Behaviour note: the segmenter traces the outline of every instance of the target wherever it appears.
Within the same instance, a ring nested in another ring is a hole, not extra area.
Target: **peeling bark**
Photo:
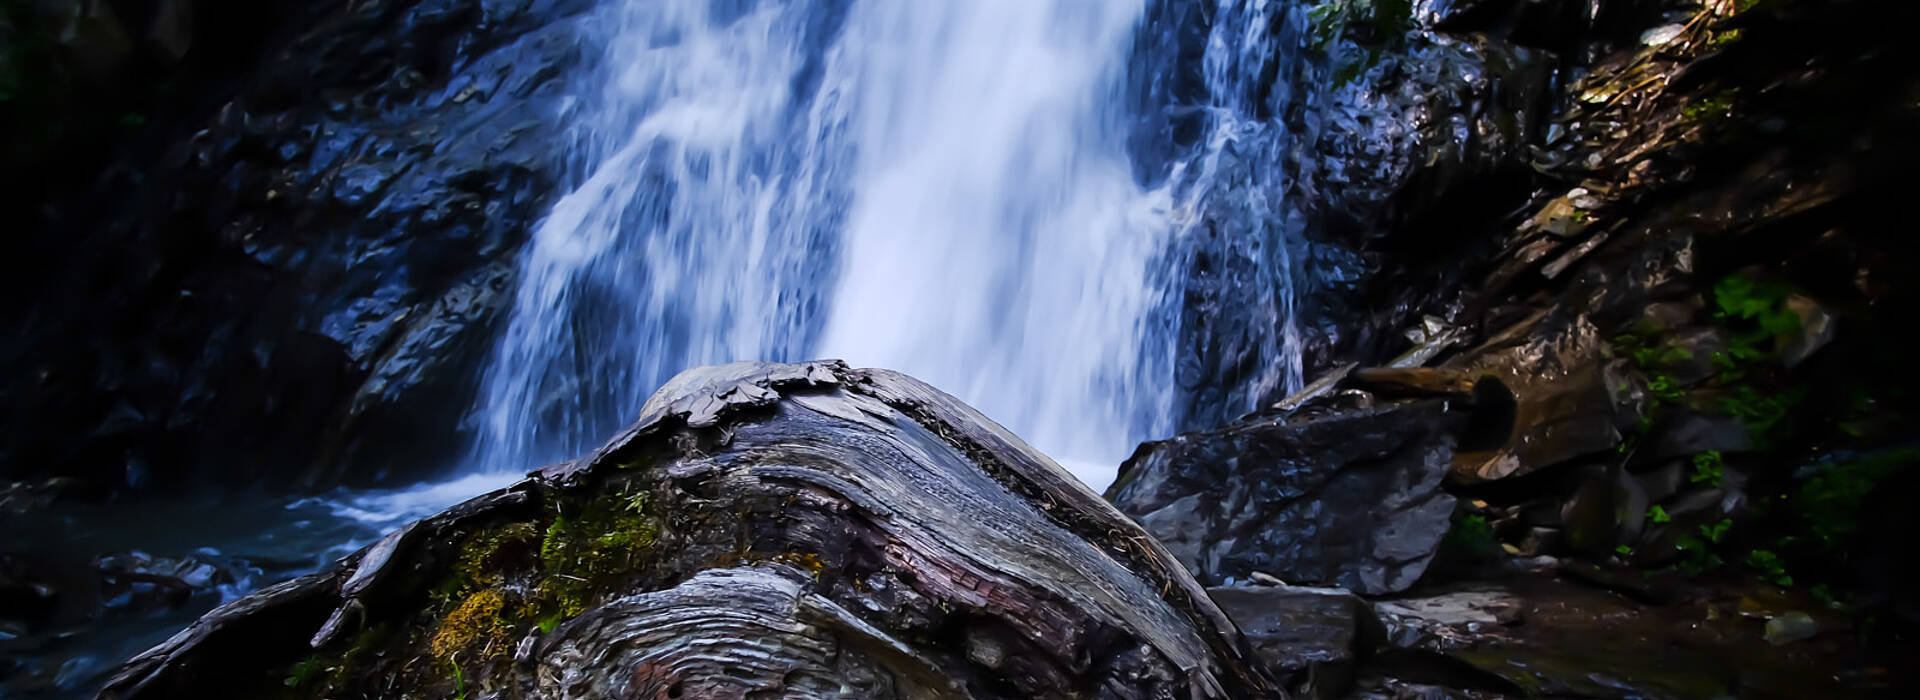
[[[106,699],[267,690],[299,696],[349,697],[463,692],[474,697],[1054,697],[1181,698],[1282,697],[1223,613],[1164,547],[1038,452],[950,396],[903,375],[824,362],[793,365],[746,363],[689,370],[649,400],[638,423],[590,456],[543,469],[524,481],[408,527],[323,574],[276,587],[274,595],[304,603],[263,605],[260,594],[216,611],[164,645],[129,662],[102,694]]]

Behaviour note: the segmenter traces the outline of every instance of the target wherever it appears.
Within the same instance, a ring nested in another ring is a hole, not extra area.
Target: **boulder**
[[[1512,392],[1514,404],[1513,428],[1497,447],[1461,452],[1454,465],[1453,477],[1466,484],[1512,478],[1583,456],[1612,451],[1637,417],[1638,398],[1629,378],[1608,362],[1598,329],[1585,317],[1557,312],[1539,314],[1495,336],[1444,365],[1449,372],[1466,375],[1494,377]]]
[[[1356,671],[1376,647],[1384,642],[1385,630],[1367,602],[1347,590],[1279,585],[1243,585],[1208,589],[1211,596],[1242,631],[1273,677],[1281,680],[1302,697],[1327,698],[1345,697],[1352,688]]]
[[[1641,534],[1647,520],[1647,511],[1651,504],[1647,492],[1638,480],[1617,465],[1591,465],[1583,469],[1579,487],[1563,508],[1562,519],[1567,525],[1568,543],[1574,551],[1593,557],[1605,557],[1614,551],[1616,546],[1634,542]]]
[[[224,586],[243,583],[253,572],[243,562],[206,555],[156,556],[134,550],[86,558],[55,546],[34,553],[0,550],[0,696],[51,694],[62,697],[97,688],[109,663],[139,650],[133,641],[162,626],[182,624],[198,612],[212,608]],[[0,548],[19,547],[18,541],[0,543]]]
[[[1202,580],[1214,585],[1264,572],[1289,583],[1339,586],[1365,595],[1404,590],[1422,575],[1449,526],[1455,499],[1440,489],[1452,459],[1455,434],[1468,423],[1465,411],[1449,410],[1442,401],[1426,401],[1382,409],[1362,410],[1299,423],[1268,417],[1143,445],[1122,467],[1107,496],[1124,512],[1136,519]]]
[[[819,362],[794,365],[744,363],[685,371],[648,401],[637,424],[594,452],[400,529],[326,571],[277,585],[217,609],[167,642],[129,661],[101,693],[107,699],[281,692],[308,697],[458,695],[526,697],[1062,697],[1085,694],[1127,698],[1283,697],[1222,611],[1162,546],[1052,462],[954,398],[901,374]]]

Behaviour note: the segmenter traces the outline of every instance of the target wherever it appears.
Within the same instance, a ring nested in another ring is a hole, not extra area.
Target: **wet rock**
[[[1179,332],[1183,349],[1173,370],[1181,390],[1178,429],[1212,428],[1281,398],[1290,378],[1278,372],[1293,354],[1304,356],[1306,378],[1344,361],[1381,365],[1406,348],[1399,331],[1431,312],[1430,299],[1458,275],[1448,263],[1478,255],[1485,249],[1452,235],[1505,214],[1527,197],[1525,145],[1534,139],[1548,105],[1553,57],[1486,36],[1448,33],[1423,25],[1403,38],[1357,45],[1342,36],[1337,54],[1378,57],[1351,79],[1329,80],[1338,67],[1279,46],[1308,41],[1312,20],[1292,6],[1271,4],[1221,11],[1199,0],[1155,0],[1147,9],[1153,26],[1209,26],[1219,36],[1267,37],[1275,49],[1225,61],[1235,94],[1208,94],[1217,88],[1190,58],[1208,52],[1208,32],[1166,32],[1133,58],[1139,84],[1131,87],[1145,117],[1136,127],[1131,144],[1137,166],[1164,178],[1169,153],[1203,145],[1210,115],[1221,105],[1245,105],[1232,124],[1232,142],[1213,163],[1210,193],[1194,206],[1194,235],[1184,238],[1173,267],[1184,280]],[[1298,299],[1271,293],[1289,278],[1274,267],[1273,240],[1305,240],[1305,245],[1288,244],[1294,265],[1317,283],[1294,291]],[[1296,327],[1299,339],[1283,341],[1258,329]]]
[[[24,636],[67,633],[108,617],[140,615],[180,606],[194,594],[237,581],[237,574],[228,564],[190,556],[172,557],[154,556],[138,551],[98,556],[91,560],[17,554],[0,554],[0,616]]]
[[[1832,341],[1837,333],[1838,322],[1836,316],[1811,298],[1796,294],[1785,299],[1786,308],[1799,318],[1799,332],[1783,345],[1780,351],[1782,364],[1789,368],[1799,365]]]
[[[1634,478],[1639,482],[1639,486],[1646,494],[1647,500],[1652,503],[1662,503],[1679,493],[1689,482],[1687,478],[1688,464],[1679,460],[1669,460],[1648,471],[1635,474]]]
[[[1509,546],[1513,548],[1508,553],[1518,557],[1532,557],[1562,553],[1566,537],[1564,531],[1557,527],[1529,527],[1518,543]]]
[[[1791,611],[1775,617],[1767,622],[1764,629],[1764,638],[1770,644],[1778,646],[1808,639],[1819,633],[1821,627],[1809,614],[1799,611]]]
[[[325,460],[339,469],[372,462],[430,463],[442,457],[444,447],[418,444],[417,436],[446,430],[442,408],[464,402],[472,384],[467,371],[483,362],[490,345],[484,342],[501,317],[511,294],[516,269],[511,262],[502,260],[479,269],[453,285],[429,305],[401,312],[400,327],[391,334],[381,354],[364,362],[372,369],[348,404],[337,459]],[[312,481],[322,484],[342,475],[320,471]]]
[[[1209,593],[1240,629],[1273,676],[1296,690],[1301,697],[1328,698],[1343,697],[1351,690],[1356,669],[1385,638],[1385,631],[1366,602],[1346,590],[1277,585],[1243,585],[1208,589]]]
[[[1352,697],[1365,700],[1490,700],[1511,697],[1505,693],[1474,688],[1464,688],[1442,684],[1417,682],[1391,677],[1369,677],[1361,681],[1357,690]]]
[[[1687,411],[1674,411],[1663,417],[1652,437],[1647,456],[1653,459],[1669,459],[1711,452],[1732,453],[1753,450],[1752,432],[1745,423],[1735,417]]]
[[[1829,661],[1787,656],[1761,641],[1757,622],[1718,612],[1707,596],[1695,595],[1669,605],[1649,605],[1604,589],[1535,574],[1376,602],[1375,607],[1389,634],[1390,646],[1364,674],[1361,689],[1377,686],[1379,678],[1510,696],[1615,698],[1830,697],[1859,691],[1833,675]],[[1638,572],[1625,572],[1622,577],[1640,581]]]
[[[109,578],[131,581],[159,581],[166,585],[190,590],[202,589],[236,580],[233,574],[219,565],[194,557],[157,557],[138,551],[129,553],[97,557],[92,565]]]
[[[29,527],[29,519],[44,511],[78,486],[77,480],[61,477],[54,477],[37,483],[17,482],[0,482],[0,523],[13,527]]]
[[[1423,574],[1448,526],[1455,500],[1439,488],[1451,461],[1455,434],[1467,421],[1463,413],[1446,411],[1437,401],[1365,411],[1297,423],[1268,418],[1145,444],[1123,465],[1107,496],[1124,512],[1136,519],[1203,581],[1216,584],[1264,571],[1290,583],[1336,585],[1365,595],[1404,590]]]
[[[1453,476],[1466,484],[1517,477],[1583,456],[1610,451],[1621,440],[1621,430],[1637,417],[1637,400],[1628,380],[1606,362],[1598,330],[1587,318],[1559,313],[1543,313],[1527,318],[1446,363],[1445,368],[1458,373],[1493,376],[1512,392],[1515,401],[1513,427],[1503,443],[1491,449],[1462,452],[1456,459]]]
[[[647,401],[639,422],[590,455],[542,469],[525,480],[405,527],[327,571],[277,585],[220,607],[168,641],[126,663],[102,692],[101,698],[228,696],[270,691],[297,696],[738,697],[748,694],[876,697],[1043,696],[1067,687],[1103,688],[1121,697],[1286,697],[1205,590],[1144,532],[1055,464],[957,400],[903,375],[827,362],[792,365],[745,363],[687,370]],[[300,675],[309,658],[327,671]]]
[[[1637,479],[1618,466],[1600,466],[1589,468],[1580,488],[1564,507],[1562,517],[1567,526],[1568,544],[1576,551],[1592,557],[1605,557],[1612,553],[1617,546],[1635,541],[1643,530],[1650,501],[1646,492]]]
[[[1374,610],[1384,624],[1390,642],[1398,647],[1413,648],[1425,645],[1445,646],[1471,639],[1478,633],[1498,626],[1520,622],[1522,605],[1519,598],[1505,589],[1491,587],[1453,592],[1425,597],[1399,598],[1380,601],[1374,604]]]
[[[112,659],[138,650],[127,647],[139,638],[157,639],[166,626],[185,622],[180,618],[211,607],[217,600],[219,587],[239,583],[250,574],[235,562],[200,556],[157,556],[135,551],[85,558],[56,550],[40,554],[0,553],[0,671],[0,695],[52,693],[59,697],[92,691]]]
[[[1723,370],[1712,358],[1727,351],[1728,345],[1725,330],[1712,326],[1678,329],[1664,338],[1662,343],[1656,350],[1656,358],[1642,369],[1648,372],[1664,375],[1680,387],[1692,387],[1714,377]]]
[[[44,238],[71,243],[45,257],[63,262],[33,294],[51,301],[22,334],[33,345],[19,356],[35,359],[0,383],[7,404],[29,406],[0,435],[6,474],[67,474],[110,488],[128,484],[126,463],[138,460],[141,486],[176,486],[203,481],[291,486],[406,478],[435,470],[460,449],[459,422],[492,330],[496,288],[561,175],[563,149],[555,149],[564,70],[585,54],[587,0],[378,0],[347,5],[277,3],[272,11],[182,1],[158,3],[146,30],[161,53],[230,50],[221,70],[243,73],[211,95],[182,95],[166,148],[139,149],[87,187],[84,200],[61,206]],[[226,23],[277,38],[275,46],[242,50],[230,38],[192,36],[215,13]],[[75,447],[47,436],[76,434],[111,421],[118,432],[114,445]],[[270,23],[291,17],[285,32]]]

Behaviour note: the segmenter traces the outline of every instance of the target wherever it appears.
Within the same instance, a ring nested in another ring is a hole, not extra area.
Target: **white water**
[[[585,175],[532,236],[511,321],[484,384],[475,457],[485,471],[509,471],[583,452],[631,419],[652,389],[685,366],[745,359],[792,360],[828,356],[905,371],[956,394],[1064,461],[1088,465],[1079,476],[1098,488],[1138,439],[1170,431],[1169,334],[1156,319],[1166,300],[1150,281],[1152,267],[1174,233],[1165,196],[1135,185],[1124,148],[1126,110],[1118,108],[1126,56],[1143,0],[764,1],[736,14],[718,15],[713,0],[631,0],[613,10],[607,67],[582,77],[581,102],[572,114]]]
[[[859,96],[852,130],[859,152],[840,268],[820,353],[863,365],[899,368],[961,397],[1061,460],[1081,463],[1080,478],[1101,488],[1138,437],[1170,431],[1166,335],[1148,326],[1162,299],[1149,282],[1150,268],[1172,234],[1163,197],[1135,186],[1123,142],[1128,111],[1118,108],[1124,59],[1142,3],[1006,0],[979,2],[872,2],[847,31],[840,59],[850,92]]]
[[[472,415],[479,436],[467,472],[448,481],[233,507],[213,521],[172,512],[131,519],[116,506],[107,522],[203,522],[213,533],[163,532],[168,541],[201,541],[202,554],[273,563],[275,578],[316,570],[404,524],[511,481],[531,466],[584,453],[633,419],[652,389],[687,366],[744,359],[795,360],[829,355],[909,372],[963,398],[1038,446],[1097,489],[1135,444],[1172,432],[1176,401],[1173,362],[1182,333],[1179,314],[1198,231],[1205,227],[1251,246],[1255,276],[1232,297],[1259,344],[1250,398],[1299,385],[1298,345],[1290,322],[1292,280],[1283,192],[1286,130],[1247,101],[1273,52],[1270,17],[1299,7],[1269,0],[1191,0],[1217,3],[1202,67],[1210,93],[1206,137],[1166,163],[1157,190],[1137,186],[1123,137],[1134,115],[1121,96],[1123,81],[1159,81],[1164,75],[1124,75],[1146,0],[606,0],[585,27],[604,55],[573,78],[574,103],[564,114],[575,177],[523,252],[519,289]],[[162,621],[112,654],[123,656],[160,639],[179,623]],[[248,575],[222,595],[236,596],[263,576]],[[158,530],[132,527],[130,549]],[[1192,27],[1152,27],[1164,37]]]

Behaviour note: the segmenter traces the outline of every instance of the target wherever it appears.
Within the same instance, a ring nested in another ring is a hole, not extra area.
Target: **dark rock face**
[[[163,645],[131,660],[101,694],[103,698],[239,695],[266,689],[313,697],[471,694],[529,697],[1019,697],[1223,698],[1283,697],[1224,614],[1166,550],[1060,468],[957,400],[903,375],[824,362],[795,365],[743,363],[683,372],[647,402],[640,422],[592,455],[543,469],[525,481],[407,526],[320,574],[289,581],[217,609]]]
[[[46,222],[51,269],[33,274],[43,307],[18,321],[1,396],[9,408],[0,456],[10,475],[67,474],[105,485],[174,485],[194,480],[317,484],[432,468],[461,443],[453,432],[513,274],[512,257],[560,176],[560,77],[591,41],[578,18],[587,0],[380,0],[296,11],[291,36],[280,42],[213,104],[184,103],[155,128],[153,154],[136,149],[100,179],[86,200],[52,206]]]
[[[1292,2],[1223,10],[1200,0],[1159,0],[1148,6],[1149,31],[1133,59],[1133,98],[1140,117],[1130,141],[1142,180],[1154,182],[1168,175],[1151,167],[1204,144],[1208,130],[1231,134],[1232,143],[1209,162],[1213,188],[1195,204],[1195,228],[1168,265],[1182,278],[1181,348],[1173,373],[1182,393],[1180,429],[1213,428],[1275,398],[1286,387],[1272,368],[1301,354],[1309,374],[1342,361],[1378,362],[1400,342],[1396,330],[1464,276],[1463,264],[1494,252],[1472,232],[1524,201],[1528,187],[1527,144],[1536,141],[1550,108],[1554,55],[1488,34],[1452,34],[1415,21],[1393,38],[1338,35],[1326,51],[1311,49],[1316,19]],[[1335,78],[1343,67],[1332,56],[1374,51],[1379,59],[1352,79]],[[1236,56],[1206,45],[1211,32],[1236,46],[1247,43]],[[1201,55],[1223,67],[1222,76],[1203,76]],[[1170,33],[1156,28],[1168,25],[1192,28]]]
[[[1267,585],[1212,588],[1207,591],[1236,624],[1273,675],[1303,697],[1324,698],[1347,697],[1359,667],[1385,640],[1385,632],[1368,602],[1344,590]]]
[[[1465,418],[1430,402],[1383,410],[1359,411],[1295,424],[1276,419],[1260,419],[1144,445],[1123,467],[1107,497],[1150,531],[1205,583],[1244,580],[1258,571],[1292,583],[1336,585],[1367,595],[1405,590],[1423,574],[1453,514],[1454,498],[1440,489],[1451,463],[1455,435]]]

